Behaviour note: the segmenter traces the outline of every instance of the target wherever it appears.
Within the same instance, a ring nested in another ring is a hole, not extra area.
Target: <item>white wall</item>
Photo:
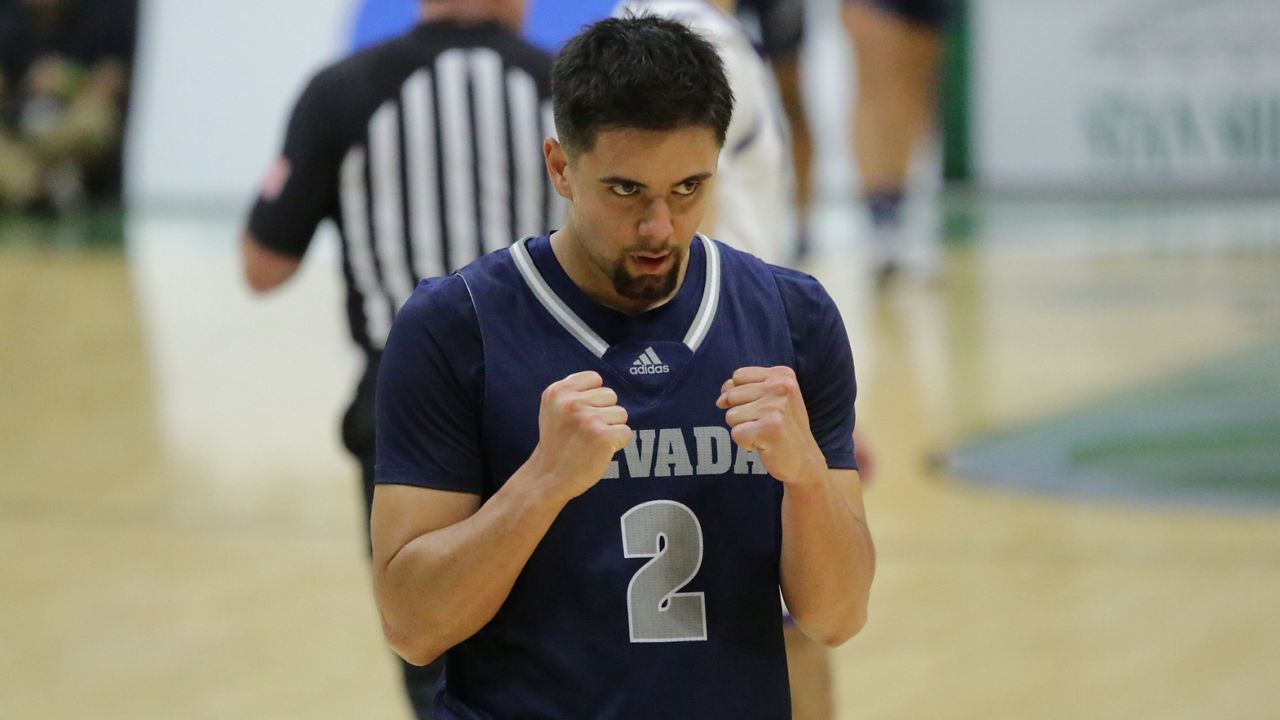
[[[1280,2],[1274,0],[972,0],[974,163],[979,180],[988,186],[1097,187],[1163,188],[1220,186],[1265,187],[1280,185]]]
[[[287,113],[310,74],[345,51],[356,0],[221,0],[212,3],[189,0],[143,0],[126,176],[130,203],[134,206],[240,208],[247,204],[282,140]],[[807,50],[810,69],[808,93],[816,140],[822,150],[814,156],[822,197],[845,198],[855,183],[848,144],[848,109],[852,90],[851,57],[838,15],[839,0],[812,0],[809,4],[813,32]]]
[[[126,184],[130,203],[136,206],[232,207],[246,205],[279,147],[288,111],[309,74],[340,54],[346,44],[352,0],[218,0],[212,3],[189,0],[142,0],[137,67],[127,154]]]

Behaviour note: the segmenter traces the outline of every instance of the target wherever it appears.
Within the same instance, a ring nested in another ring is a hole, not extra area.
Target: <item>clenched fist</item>
[[[716,406],[724,410],[733,440],[742,448],[757,451],[768,473],[784,483],[802,484],[826,479],[826,461],[811,432],[807,412],[794,370],[785,366],[740,368],[724,383]]]
[[[618,405],[616,392],[604,386],[601,376],[592,370],[573,374],[548,386],[542,394],[539,416],[539,441],[530,459],[532,466],[550,480],[552,491],[562,493],[566,500],[578,496],[595,485],[604,475],[613,456],[630,442],[632,431],[627,425],[627,411]]]

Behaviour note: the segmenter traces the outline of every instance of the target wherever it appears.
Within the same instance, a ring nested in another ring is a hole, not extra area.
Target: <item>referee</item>
[[[377,365],[395,312],[422,278],[446,274],[487,252],[505,247],[520,237],[540,234],[554,227],[560,207],[543,167],[542,139],[554,133],[550,102],[550,56],[519,38],[526,0],[421,0],[419,25],[407,34],[354,55],[321,71],[310,81],[293,111],[282,153],[266,176],[242,237],[243,273],[252,290],[263,293],[279,286],[295,273],[320,221],[331,218],[340,230],[348,317],[352,337],[368,356],[367,368],[341,424],[343,443],[360,461],[367,510],[371,505],[375,447],[373,413]],[[443,660],[421,669],[404,664],[405,685],[417,718],[431,718]]]

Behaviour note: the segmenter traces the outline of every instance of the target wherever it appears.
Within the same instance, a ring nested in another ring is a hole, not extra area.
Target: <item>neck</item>
[[[582,242],[571,219],[566,221],[564,226],[551,235],[550,240],[554,255],[564,271],[580,290],[595,302],[627,315],[637,315],[666,304],[678,293],[684,282],[688,267],[691,251],[683,253],[675,287],[670,294],[656,301],[636,300],[619,295],[614,288],[612,280],[605,271],[590,259],[582,249]]]
[[[514,32],[519,32],[523,21],[523,14],[515,4],[506,0],[425,0],[420,4],[419,19],[423,22],[449,21],[469,25],[474,25],[495,22]]]

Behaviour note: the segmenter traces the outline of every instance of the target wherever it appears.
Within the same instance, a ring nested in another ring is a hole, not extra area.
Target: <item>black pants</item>
[[[366,507],[366,531],[372,507],[374,480],[375,444],[374,404],[378,356],[370,358],[367,370],[358,387],[355,396],[342,421],[342,437],[344,445],[361,463],[363,493]],[[427,666],[417,667],[400,660],[405,687],[411,705],[418,720],[432,720],[434,716],[434,698],[443,676],[445,658],[441,657]]]

